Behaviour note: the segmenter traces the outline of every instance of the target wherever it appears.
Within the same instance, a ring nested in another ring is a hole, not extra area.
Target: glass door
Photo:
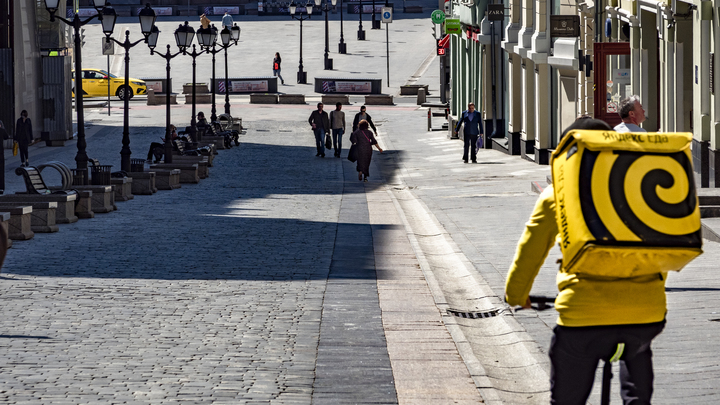
[[[594,117],[602,120],[613,126],[622,122],[618,113],[620,100],[632,94],[630,79],[630,67],[631,63],[629,43],[624,42],[618,43],[594,43],[594,50],[595,65],[594,74],[595,89],[594,94]]]

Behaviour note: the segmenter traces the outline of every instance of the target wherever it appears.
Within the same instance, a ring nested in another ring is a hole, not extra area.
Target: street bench
[[[393,99],[393,95],[365,95],[365,105],[394,105]]]
[[[322,103],[327,106],[335,106],[339,102],[345,105],[350,105],[349,99],[349,95],[333,94],[323,94],[322,97]]]
[[[28,240],[34,238],[34,233],[31,228],[31,221],[32,207],[21,203],[16,204],[10,204],[1,206],[0,211],[10,213],[10,218],[8,224],[8,235],[11,240]]]
[[[55,220],[56,223],[73,223],[78,221],[78,217],[76,214],[76,206],[79,196],[78,192],[73,190],[59,191],[52,191],[46,185],[38,169],[34,167],[21,167],[16,169],[15,174],[23,176],[26,184],[26,191],[14,194],[4,195],[0,196],[0,203],[24,204],[45,203],[52,202],[56,203]]]
[[[250,104],[278,104],[278,94],[250,94]]]
[[[71,169],[63,163],[58,161],[54,161],[43,164],[37,166],[38,172],[42,172],[46,168],[52,168],[59,172],[63,180],[61,186],[49,187],[52,191],[68,192],[70,188],[78,193],[78,198],[76,201],[76,213],[79,218],[93,218],[95,213],[108,213],[116,210],[113,187],[109,184],[111,166],[107,166],[100,165],[98,159],[87,159],[91,166],[90,171],[94,174],[91,183],[108,183],[107,185],[100,184],[80,185],[75,183],[74,169]],[[71,183],[66,182],[71,178]]]
[[[163,105],[167,104],[167,94],[163,93],[157,93],[152,89],[148,89],[147,101],[147,105]],[[170,104],[177,104],[177,93],[170,93]]]
[[[420,89],[424,89],[427,96],[428,92],[429,85],[416,84],[412,84],[410,85],[401,85],[400,88],[400,95],[417,95]]]
[[[13,212],[9,208],[21,206],[30,206],[32,209],[30,215],[30,231],[37,233],[47,233],[58,232],[59,228],[56,224],[56,212],[58,204],[57,202],[34,202],[22,203],[0,202],[0,212],[10,212],[13,216]]]
[[[305,97],[303,94],[279,94],[278,97],[278,103],[281,104],[306,104]]]
[[[199,164],[195,163],[157,163],[150,166],[151,171],[172,171],[175,169],[180,169],[179,179],[179,183],[199,183],[200,177],[199,178],[198,168]]]

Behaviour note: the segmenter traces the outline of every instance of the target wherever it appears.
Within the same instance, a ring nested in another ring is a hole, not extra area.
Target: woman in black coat
[[[15,133],[14,135],[14,139],[18,144],[20,153],[21,165],[26,167],[29,166],[28,159],[28,146],[33,140],[31,120],[28,118],[28,114],[26,110],[21,111],[21,117],[17,120]]]
[[[377,131],[375,126],[370,115],[366,113],[366,106],[362,105],[360,111],[360,112],[355,115],[353,122],[353,126],[352,131],[354,132],[358,129],[360,120],[366,120],[369,126],[377,136]]]

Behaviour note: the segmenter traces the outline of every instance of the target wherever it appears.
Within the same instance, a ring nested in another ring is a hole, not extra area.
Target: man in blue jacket
[[[464,148],[463,159],[464,163],[468,163],[468,149],[471,148],[471,159],[473,163],[477,163],[476,156],[476,148],[478,137],[483,134],[482,130],[480,113],[475,110],[475,106],[472,102],[468,104],[468,109],[463,112],[460,119],[457,124],[454,132],[457,135],[462,124],[464,124]]]

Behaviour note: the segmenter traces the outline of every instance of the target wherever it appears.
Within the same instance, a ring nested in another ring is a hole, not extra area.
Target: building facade
[[[33,123],[33,136],[37,139],[64,141],[72,137],[72,113],[70,96],[71,84],[71,51],[66,48],[66,28],[57,22],[51,23],[42,1],[22,0],[0,0],[0,118],[12,136],[14,132],[14,125],[22,110],[26,110]],[[60,11],[65,12],[64,5]]]
[[[503,106],[494,114],[498,121],[504,120],[505,131],[486,145],[545,165],[563,130],[581,115],[590,115],[614,125],[620,121],[617,112],[621,98],[635,94],[640,95],[648,119],[641,125],[646,131],[692,132],[694,164],[702,186],[720,187],[720,99],[716,99],[717,89],[715,69],[720,63],[720,1],[704,1],[604,0],[600,2],[560,0],[507,0],[505,7],[506,14],[500,47],[503,55],[496,58],[502,77],[495,76],[496,103]],[[456,1],[452,5],[453,15],[460,17],[468,36],[454,38],[451,45],[452,83],[451,115],[456,118],[468,101],[475,101],[487,122],[493,117],[490,67],[491,43],[486,3],[467,4]],[[578,24],[573,35],[557,37],[552,24],[569,16]],[[474,7],[474,20],[464,17]]]

